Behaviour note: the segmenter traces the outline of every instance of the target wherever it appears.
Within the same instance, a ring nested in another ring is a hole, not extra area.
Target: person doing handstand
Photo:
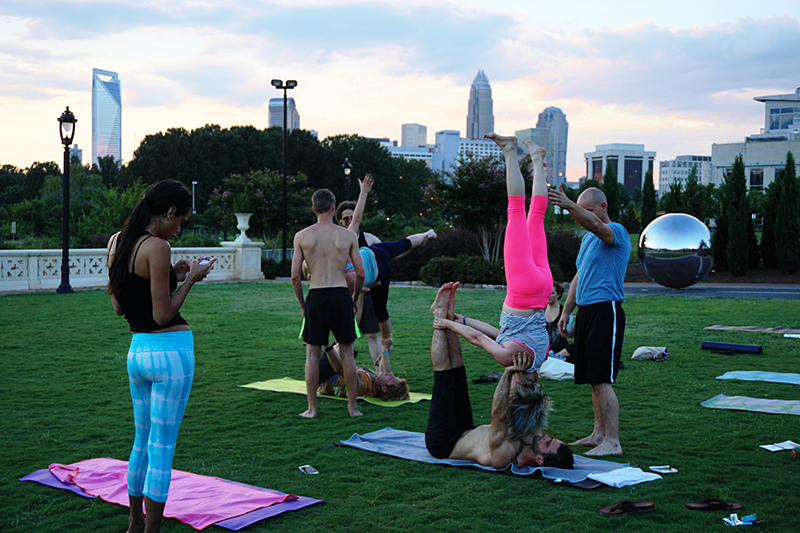
[[[415,248],[424,245],[428,240],[437,238],[435,231],[431,229],[426,232],[411,235],[401,240],[390,242],[380,242],[367,247],[359,248],[365,271],[364,287],[369,287],[371,291],[375,315],[379,323],[382,349],[379,361],[376,365],[376,369],[383,371],[389,371],[389,363],[388,358],[392,351],[393,338],[391,331],[391,323],[388,311],[388,296],[392,270],[392,261],[405,255]],[[368,194],[372,188],[374,181],[371,175],[367,174],[363,181],[359,179],[360,193],[349,229],[357,234],[362,220]]]
[[[310,419],[317,415],[317,399],[318,375],[321,347],[327,345],[330,331],[339,343],[345,380],[348,385],[348,410],[351,416],[361,416],[356,404],[357,379],[353,351],[353,343],[356,338],[354,319],[354,308],[364,280],[364,267],[358,249],[356,234],[333,223],[335,197],[328,189],[319,189],[312,195],[312,208],[317,217],[317,223],[298,232],[295,236],[290,278],[305,321],[302,336],[306,344],[305,378],[309,409],[299,415]],[[352,297],[345,280],[345,271],[348,260],[354,265],[355,279]],[[311,277],[307,299],[303,299],[302,278],[302,265],[305,260]]]
[[[508,220],[505,232],[504,249],[504,263],[507,285],[507,294],[502,309],[499,329],[480,321],[460,315],[455,315],[453,320],[441,319],[434,322],[434,327],[454,331],[476,346],[481,347],[505,367],[512,366],[514,354],[522,350],[530,355],[533,361],[527,372],[532,373],[540,367],[547,357],[549,342],[543,310],[553,289],[553,281],[548,261],[547,246],[543,222],[548,200],[543,158],[546,153],[544,149],[529,141],[524,142],[530,152],[533,168],[533,195],[527,219],[525,212],[525,184],[519,167],[516,137],[501,137],[493,132],[485,136],[492,139],[502,148],[506,163],[506,178],[508,198]]]
[[[506,367],[494,393],[490,425],[474,426],[464,365],[458,336],[450,330],[433,329],[431,346],[431,361],[434,373],[434,384],[425,438],[427,450],[436,458],[471,460],[483,465],[501,469],[511,464],[517,467],[532,466],[549,466],[567,469],[573,468],[573,455],[568,446],[561,441],[542,434],[540,427],[532,431],[524,421],[528,418],[526,408],[519,412],[518,393],[510,391],[512,376],[529,368],[532,356],[521,351],[512,355],[512,364]],[[436,319],[453,318],[456,284],[448,283],[440,288],[431,309]],[[536,401],[541,415],[537,418],[543,425],[551,403],[539,386]]]

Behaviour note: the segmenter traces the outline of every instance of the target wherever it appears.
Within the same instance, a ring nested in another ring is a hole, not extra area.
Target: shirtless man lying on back
[[[512,401],[510,390],[511,378],[513,374],[525,371],[531,364],[530,354],[519,353],[513,356],[513,365],[506,368],[497,386],[493,399],[490,424],[476,427],[473,423],[465,370],[458,336],[453,331],[434,329],[431,346],[431,360],[434,372],[434,384],[425,438],[428,451],[436,458],[445,458],[471,460],[483,465],[501,469],[513,463],[516,467],[533,466],[549,466],[571,469],[573,464],[572,453],[567,445],[546,435],[528,435],[517,441],[510,441],[508,423],[510,407]],[[448,283],[440,288],[431,309],[435,317],[452,319],[458,283]]]

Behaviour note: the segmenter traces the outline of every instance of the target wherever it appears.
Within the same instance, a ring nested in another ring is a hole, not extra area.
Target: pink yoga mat
[[[168,500],[165,507],[164,516],[177,519],[199,530],[219,521],[242,515],[251,511],[285,501],[296,500],[297,496],[271,493],[267,491],[254,489],[213,477],[203,476],[173,469]],[[97,496],[106,501],[119,504],[127,507],[129,503],[127,491],[127,462],[108,458],[98,458],[77,462],[69,465],[53,464],[49,466],[49,471],[62,482],[75,484],[91,495]]]

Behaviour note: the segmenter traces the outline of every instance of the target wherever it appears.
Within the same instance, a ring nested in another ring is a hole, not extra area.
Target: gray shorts
[[[500,326],[500,332],[496,339],[497,343],[505,347],[508,342],[513,342],[526,348],[534,353],[534,361],[532,365],[527,371],[532,372],[538,369],[546,360],[549,347],[549,335],[546,329],[546,320],[543,313],[538,313],[525,317],[513,315],[501,311]]]

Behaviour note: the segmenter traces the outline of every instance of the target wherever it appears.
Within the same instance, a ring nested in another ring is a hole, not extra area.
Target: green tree
[[[579,186],[578,192],[578,196],[585,190],[588,188],[593,187],[600,189],[601,187],[600,183],[594,179],[588,179]],[[572,200],[575,201],[577,200]]]
[[[620,218],[620,222],[629,233],[640,233],[642,229],[636,210],[633,205],[628,205],[623,212]]]
[[[747,198],[747,188],[743,158],[740,153],[735,159],[732,171],[726,180],[726,187],[728,199],[727,210],[729,228],[727,254],[729,268],[733,276],[744,276],[748,271],[748,233],[747,226],[752,224]]]
[[[669,190],[661,199],[660,204],[664,212],[669,213],[680,213],[684,212],[682,185],[681,181],[675,178],[669,185]]]
[[[641,207],[642,203],[643,197],[642,189],[638,187],[634,187],[631,193],[630,197],[631,201],[635,207]]]
[[[714,269],[721,271],[725,271],[729,270],[728,256],[727,252],[728,246],[729,224],[727,187],[724,181],[721,186],[715,190],[716,202],[717,207],[715,215],[716,223],[716,228],[713,238],[714,260]],[[727,175],[724,180],[727,181]]]
[[[484,258],[493,263],[497,263],[500,257],[501,245],[506,219],[504,214],[507,203],[507,194],[505,180],[505,164],[501,159],[494,157],[479,157],[469,154],[460,157],[454,170],[448,176],[450,181],[442,181],[440,185],[441,191],[441,208],[447,217],[451,217],[456,225],[476,233],[481,252]],[[530,181],[526,179],[526,186],[530,187]]]
[[[776,236],[777,261],[778,267],[782,272],[789,274],[800,270],[800,192],[797,181],[794,156],[790,150],[787,154],[785,169],[780,178],[780,192],[778,201],[775,232]]]
[[[656,195],[653,180],[653,175],[652,170],[648,170],[645,175],[642,193],[640,222],[643,229],[647,227],[656,217],[657,207]]]
[[[607,200],[607,213],[611,221],[618,221],[620,212],[620,195],[619,191],[620,185],[618,184],[616,176],[611,166],[607,164],[601,188],[605,195]]]
[[[704,195],[705,188],[698,182],[697,171],[697,167],[695,164],[690,170],[686,182],[683,194],[683,199],[682,204],[683,212],[695,217],[699,220],[704,222],[706,217]]]
[[[776,225],[777,211],[779,199],[780,181],[776,178],[767,188],[761,204],[761,211],[763,218],[763,223],[761,239],[761,250],[764,266],[768,268],[777,268],[776,237],[775,231]]]

